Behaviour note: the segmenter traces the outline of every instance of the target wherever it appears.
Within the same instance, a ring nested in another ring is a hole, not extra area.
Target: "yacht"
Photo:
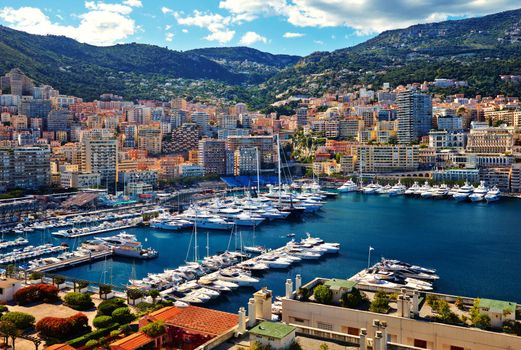
[[[435,193],[437,193],[439,189],[439,186],[436,186],[436,185],[426,190],[421,192],[420,196],[423,198],[429,198],[433,197]]]
[[[232,282],[237,284],[240,286],[250,286],[254,284],[259,282],[259,280],[251,276],[247,273],[238,269],[224,269],[219,272],[219,278],[220,280]]]
[[[447,195],[453,197],[455,193],[456,194],[459,191],[460,187],[460,186],[456,184],[457,185],[455,185],[448,191]]]
[[[436,190],[432,191],[432,197],[437,198],[443,197],[447,195],[449,193],[449,189],[447,185],[446,184],[442,184],[438,187],[439,186],[435,186],[436,188]]]
[[[191,222],[187,220],[179,219],[176,219],[172,220],[151,220],[150,227],[153,228],[164,230],[173,231],[182,230],[180,229],[188,228],[192,226],[192,222]]]
[[[376,190],[376,193],[379,194],[388,194],[392,187],[388,184],[385,186],[381,187]]]
[[[406,190],[406,186],[405,186],[399,181],[398,183],[391,187],[391,188],[388,192],[389,196],[396,196],[405,194]]]
[[[375,184],[371,183],[363,188],[363,193],[366,194],[376,194],[378,189],[380,189],[382,186],[378,184]]]
[[[480,185],[476,188],[474,189],[473,193],[469,195],[469,199],[473,202],[476,202],[484,200],[485,195],[489,192],[489,188],[486,186],[484,181],[480,181]]]
[[[414,195],[420,188],[418,182],[413,182],[415,183],[404,192],[405,195]]]
[[[144,249],[141,243],[137,240],[135,236],[122,231],[120,234],[114,236],[108,237],[103,237],[95,238],[95,240],[99,240],[105,242],[108,246],[112,248],[114,254],[123,256],[128,257],[144,259],[149,259],[154,258],[158,256],[158,252],[152,248],[148,248]]]
[[[352,180],[353,179],[350,179],[347,181],[338,188],[338,191],[342,193],[352,192],[357,191],[358,187]]]
[[[427,192],[431,190],[431,186],[429,185],[428,181],[424,181],[426,182],[413,193],[416,195],[420,195],[425,192]]]
[[[500,191],[495,185],[493,188],[488,191],[484,198],[487,202],[491,202],[496,201],[500,199]]]
[[[459,202],[459,201],[463,201],[465,200],[473,193],[474,187],[471,185],[466,181],[464,185],[460,187],[456,193],[453,196],[454,199]]]

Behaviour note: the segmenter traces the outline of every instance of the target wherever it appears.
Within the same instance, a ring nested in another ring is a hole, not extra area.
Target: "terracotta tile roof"
[[[74,350],[76,349],[71,346],[66,344],[55,344],[50,346],[46,348],[44,349],[46,350]]]
[[[141,347],[153,341],[155,339],[148,336],[142,332],[138,332],[130,335],[111,344],[111,347],[117,347],[118,349],[133,350]]]
[[[159,310],[149,315],[149,319],[158,320],[163,320],[168,325],[196,332],[208,334],[216,336],[225,332],[238,324],[238,315],[210,309],[193,306],[188,306],[190,307],[182,308],[170,307]]]

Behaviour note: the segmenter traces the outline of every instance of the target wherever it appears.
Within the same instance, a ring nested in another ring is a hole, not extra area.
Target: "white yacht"
[[[495,185],[493,188],[488,191],[484,198],[487,202],[491,202],[496,201],[500,199],[500,191]]]
[[[396,196],[405,194],[405,193],[407,189],[403,184],[402,185],[399,179],[399,182],[393,186],[391,188],[388,192],[389,196]]]
[[[376,194],[378,189],[382,187],[381,185],[372,183],[364,187],[363,188],[363,193],[366,194]]]
[[[414,195],[420,188],[418,182],[413,182],[415,183],[404,192],[405,195]]]
[[[385,186],[383,186],[377,189],[376,192],[378,194],[388,194],[392,187],[388,184]]]
[[[456,194],[459,191],[460,187],[460,186],[456,184],[457,185],[455,185],[448,191],[447,195],[453,197],[455,193]]]
[[[251,277],[247,272],[236,269],[224,269],[219,272],[219,278],[220,280],[232,282],[237,284],[240,286],[250,286],[260,281],[257,278]]]
[[[434,197],[435,193],[437,193],[439,189],[439,186],[436,185],[426,190],[421,192],[420,196],[423,198],[429,198]]]
[[[460,187],[456,193],[453,196],[454,199],[459,202],[459,201],[463,201],[465,200],[473,193],[474,187],[471,185],[466,181],[464,185]]]
[[[417,189],[414,193],[416,195],[420,195],[425,192],[429,192],[432,189],[428,181],[425,181],[423,185]]]
[[[338,191],[342,193],[352,192],[357,191],[358,187],[352,180],[353,179],[350,179],[347,181],[338,188]]]
[[[151,228],[162,229],[160,230],[177,231],[186,228],[188,228],[192,226],[192,222],[191,222],[187,220],[179,219],[176,219],[172,220],[151,220],[150,225]]]
[[[469,199],[473,202],[478,202],[484,200],[485,195],[489,192],[489,188],[486,186],[484,181],[480,181],[480,185],[476,188],[474,189],[473,193],[469,195]]]

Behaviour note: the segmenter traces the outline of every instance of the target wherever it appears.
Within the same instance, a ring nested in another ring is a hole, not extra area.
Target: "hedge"
[[[0,318],[1,321],[9,321],[13,323],[16,327],[16,328],[20,330],[24,330],[29,328],[33,326],[35,321],[35,317],[29,314],[21,312],[13,311],[15,312],[8,312],[2,315]]]
[[[59,300],[58,293],[59,292],[58,288],[52,285],[46,284],[37,284],[22,288],[15,292],[13,296],[14,300],[20,305],[23,305],[34,302],[53,302]]]
[[[132,322],[135,318],[135,317],[131,312],[128,307],[122,307],[113,311],[112,316],[113,321],[120,324],[126,324]]]
[[[94,317],[93,324],[97,329],[102,329],[108,327],[113,324],[114,324],[114,322],[111,316],[99,316],[95,318]]]
[[[119,325],[120,324],[114,324],[112,326],[94,331],[77,338],[74,339],[67,342],[67,344],[73,347],[78,348],[84,345],[87,341],[92,340],[92,339],[97,340],[102,337],[110,334],[110,332],[116,329],[118,329]]]
[[[69,339],[80,334],[82,334],[91,330],[88,324],[88,319],[83,313],[78,313],[68,318],[46,317],[37,322],[36,329],[44,338],[54,338],[62,340]]]
[[[91,309],[94,307],[94,303],[93,303],[90,295],[86,293],[72,292],[65,295],[64,300],[67,306],[71,307],[71,308],[76,310],[83,311]]]

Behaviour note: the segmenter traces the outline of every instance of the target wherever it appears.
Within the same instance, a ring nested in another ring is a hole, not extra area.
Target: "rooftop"
[[[489,299],[480,299],[479,306],[481,308],[485,308],[489,310],[491,312],[498,313],[502,313],[505,311],[507,311],[511,313],[515,313],[516,309],[516,303],[505,301]]]
[[[323,284],[328,287],[332,290],[337,291],[343,289],[351,289],[358,284],[356,283],[358,282],[348,280],[340,279],[330,279]]]
[[[252,334],[270,337],[278,339],[282,339],[288,335],[296,329],[295,327],[283,323],[273,322],[264,321],[249,331]]]
[[[166,307],[148,315],[147,318],[152,321],[162,320],[168,325],[180,328],[187,330],[216,336],[224,333],[234,327],[238,324],[238,315],[196,306],[189,306],[185,308]]]
[[[142,332],[138,332],[130,335],[122,339],[116,341],[111,344],[111,346],[118,347],[119,349],[132,350],[137,349],[153,341],[154,339],[148,336]],[[69,350],[67,349],[59,349],[62,350]],[[53,350],[58,350],[57,348]]]

